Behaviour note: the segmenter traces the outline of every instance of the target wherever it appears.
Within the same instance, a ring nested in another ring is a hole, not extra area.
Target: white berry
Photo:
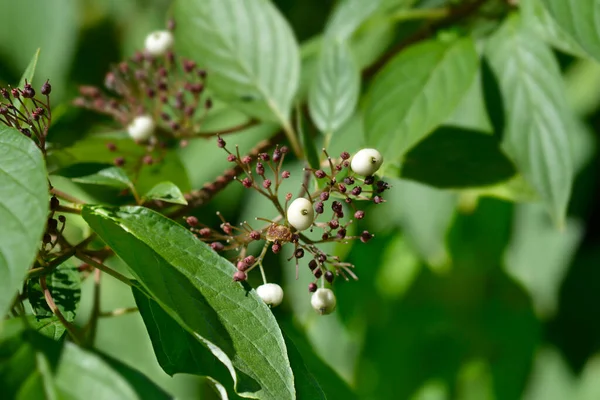
[[[336,306],[336,298],[332,290],[325,288],[319,288],[313,294],[311,298],[311,305],[318,313],[322,315],[326,315],[331,313],[335,310]]]
[[[292,202],[288,208],[287,213],[287,219],[291,226],[292,226],[298,231],[302,231],[308,229],[312,224],[314,220],[314,212],[312,204],[308,199],[300,197],[296,199]]]
[[[129,136],[136,141],[144,141],[148,139],[153,135],[155,128],[155,124],[153,120],[150,116],[146,115],[136,117],[128,126],[127,129]]]
[[[172,33],[168,31],[156,31],[151,33],[146,37],[145,42],[145,48],[147,52],[153,56],[162,56],[173,46],[174,40]]]
[[[383,157],[377,150],[369,148],[365,148],[357,152],[353,157],[351,161],[351,169],[357,174],[363,176],[370,176],[374,174],[379,169],[383,162]]]
[[[268,305],[273,307],[277,306],[282,302],[284,293],[282,289],[279,285],[272,283],[267,283],[259,286],[256,291],[259,297]]]

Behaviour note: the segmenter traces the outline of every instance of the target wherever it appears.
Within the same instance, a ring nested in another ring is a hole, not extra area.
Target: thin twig
[[[131,307],[127,308],[122,308],[116,309],[112,311],[106,312],[101,312],[98,317],[114,317],[126,315],[131,313],[135,313],[139,311],[140,310],[136,307]]]
[[[242,168],[237,164],[235,167],[228,169],[221,175],[212,182],[207,183],[200,189],[192,192],[186,195],[186,199],[189,205],[179,208],[167,216],[173,219],[186,215],[193,209],[201,206],[207,203],[217,194],[222,190],[239,175],[243,172]],[[269,139],[263,140],[248,153],[253,158],[275,146],[280,140],[284,138],[284,134],[281,131]]]
[[[85,204],[85,202],[71,195],[64,192],[60,191],[55,188],[53,188],[49,191],[57,197],[67,201],[74,204]]]

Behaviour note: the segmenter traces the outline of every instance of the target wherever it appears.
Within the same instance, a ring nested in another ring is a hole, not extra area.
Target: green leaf
[[[310,372],[300,352],[296,347],[293,342],[288,336],[284,334],[285,343],[287,348],[291,366],[294,373],[294,380],[297,398],[301,400],[317,400],[321,399],[326,400],[327,398],[315,376]]]
[[[26,82],[32,83],[33,79],[40,52],[40,48],[38,48],[34,54],[31,60],[23,73],[18,85],[19,88],[23,88]]]
[[[132,183],[123,169],[107,164],[91,162],[73,164],[54,172],[53,175],[63,176],[70,179],[74,182],[93,185],[98,185],[111,187],[117,189],[124,189],[132,187]]]
[[[558,65],[550,49],[522,25],[519,17],[511,17],[489,41],[487,51],[490,64],[498,79],[504,98],[506,126],[503,138],[503,147],[527,181],[537,192],[557,225],[563,224],[573,180],[571,149],[568,136],[573,124],[565,98],[565,93]]]
[[[14,129],[1,126],[0,131],[0,186],[2,190],[0,196],[0,221],[2,221],[2,229],[0,233],[0,318],[6,314],[15,295],[21,286],[26,273],[36,256],[46,224],[49,205],[48,184],[44,160],[40,151],[32,141]]]
[[[143,197],[150,200],[159,200],[171,203],[187,205],[187,202],[184,197],[180,189],[176,185],[171,182],[161,182],[155,186],[149,191]]]
[[[353,113],[357,103],[360,89],[360,71],[351,51],[345,42],[337,41],[330,41],[322,49],[316,75],[309,93],[308,106],[311,117],[317,127],[324,133],[331,134],[347,121]]]
[[[548,10],[560,26],[574,38],[581,47],[598,60],[600,60],[600,26],[598,23],[598,17],[600,14],[600,3],[596,0],[543,0]]]
[[[342,41],[350,38],[363,22],[367,20],[379,7],[381,0],[363,1],[365,0],[345,0],[340,2],[332,14],[328,22],[324,33],[328,36]]]
[[[160,365],[167,374],[171,376],[177,373],[183,373],[215,377],[214,373],[218,367],[224,368],[222,364],[218,362],[214,355],[190,333],[178,324],[157,302],[150,298],[138,288],[133,287],[132,291],[138,308],[150,337],[155,354]]]
[[[108,208],[84,207],[82,215],[95,232],[128,264],[131,272],[140,282],[144,288],[172,318],[204,345],[227,367],[235,383],[236,392],[243,396],[264,399],[294,399],[295,395],[292,373],[281,333],[270,310],[252,290],[232,281],[235,267],[217,254],[185,228],[155,212],[141,207]]]
[[[497,139],[483,132],[455,127],[445,126],[439,128],[405,155],[401,169],[401,177],[441,188],[459,188],[485,186],[507,180],[515,174],[514,166],[501,150]]]
[[[571,264],[572,259],[583,236],[583,227],[576,220],[568,219],[564,230],[559,231],[553,227],[542,206],[538,204],[521,204],[516,210],[513,236],[506,253],[505,270],[530,293],[535,310],[540,317],[551,317],[557,309],[559,298],[560,286]]]
[[[535,32],[548,43],[562,51],[569,53],[578,57],[588,57],[588,55],[570,34],[563,29],[545,7],[541,0],[530,0],[522,2],[522,12],[523,18],[526,24],[532,27]]]
[[[477,74],[478,58],[472,38],[465,38],[449,43],[430,41],[413,46],[394,57],[375,78],[367,95],[365,110],[365,125],[367,144],[379,149],[388,161],[398,161],[412,147],[431,132],[449,116],[468,90]]]
[[[248,0],[241,3],[237,0],[209,0],[200,2],[193,0],[176,0],[174,6],[174,16],[177,21],[176,44],[181,53],[194,60],[207,69],[209,75],[208,84],[217,96],[255,117],[284,124],[288,124],[292,103],[298,87],[300,71],[299,49],[290,26],[271,2],[267,0]]]
[[[75,264],[70,260],[61,264],[50,274],[46,276],[46,284],[50,292],[55,303],[67,321],[72,322],[75,318],[77,309],[81,296],[81,281],[80,274]],[[54,320],[54,314],[46,302],[40,282],[41,277],[34,279],[30,279],[27,284],[27,297],[33,309],[34,314],[40,327],[38,330],[43,327],[47,330],[51,325]],[[61,324],[53,334],[60,337],[64,331],[64,328]]]

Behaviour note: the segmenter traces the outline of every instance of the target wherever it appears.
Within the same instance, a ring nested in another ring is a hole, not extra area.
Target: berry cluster
[[[124,127],[134,141],[152,147],[158,145],[163,146],[176,139],[183,146],[187,143],[185,139],[197,136],[203,119],[212,106],[212,100],[204,95],[206,71],[199,68],[193,61],[177,57],[171,49],[174,41],[172,33],[168,31],[158,31],[152,33],[146,38],[144,51],[136,53],[133,57],[114,66],[105,79],[105,86],[113,95],[106,94],[99,88],[92,86],[83,86],[79,89],[81,96],[74,100],[74,104],[112,117]]]
[[[343,262],[336,256],[323,252],[317,245],[330,242],[347,242],[358,239],[366,244],[373,236],[368,230],[356,235],[349,234],[350,226],[354,221],[346,216],[350,214],[356,219],[363,219],[366,213],[356,205],[368,201],[378,204],[384,201],[382,195],[390,187],[386,182],[375,179],[374,175],[384,160],[375,149],[363,149],[352,156],[345,151],[338,159],[332,159],[324,149],[326,169],[305,169],[305,179],[301,189],[301,195],[294,199],[291,193],[279,195],[281,183],[290,177],[290,172],[282,168],[288,148],[277,146],[271,154],[261,152],[257,157],[241,156],[238,147],[231,153],[222,137],[217,137],[217,145],[226,152],[228,161],[235,164],[244,174],[233,178],[247,189],[256,191],[273,203],[279,214],[274,219],[256,218],[267,223],[257,230],[245,221],[237,227],[228,222],[219,214],[222,222],[219,229],[213,229],[200,223],[196,217],[187,217],[186,221],[192,231],[199,239],[208,243],[215,251],[222,252],[232,251],[237,270],[232,278],[236,281],[244,281],[252,269],[259,268],[265,283],[257,289],[258,294],[268,304],[274,306],[280,304],[284,292],[275,284],[267,283],[262,261],[269,250],[276,255],[286,245],[293,246],[293,254],[289,261],[294,260],[298,277],[299,261],[304,258],[309,258],[307,265],[314,277],[308,288],[313,294],[312,306],[323,314],[333,311],[335,304],[335,296],[323,287],[326,282],[331,284],[336,276],[357,278],[350,263]],[[248,248],[252,242],[265,242],[259,255],[249,255]],[[319,230],[321,237],[314,239],[308,237],[305,232]],[[308,187],[312,184],[316,188],[311,192]],[[317,286],[320,279],[321,289]]]
[[[36,91],[29,82],[25,81],[23,88],[0,88],[0,122],[10,127],[15,128],[28,137],[33,138],[37,146],[45,153],[45,143],[52,117],[50,106],[50,95],[52,88],[47,80],[40,89],[43,100],[36,96]]]

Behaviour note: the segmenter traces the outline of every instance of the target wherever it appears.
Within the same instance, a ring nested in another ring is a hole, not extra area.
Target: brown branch
[[[77,198],[54,188],[53,187],[50,191],[50,192],[57,197],[67,201],[73,204],[85,204],[85,202]]]
[[[452,9],[447,17],[426,24],[420,29],[410,36],[400,42],[386,53],[370,66],[364,70],[362,74],[363,78],[369,78],[379,71],[387,62],[397,54],[406,48],[416,43],[429,38],[437,31],[448,27],[476,13],[488,0],[476,0],[464,3]]]
[[[193,209],[201,206],[205,204],[209,201],[222,190],[239,175],[244,172],[238,164],[236,166],[227,170],[213,181],[205,184],[201,189],[186,194],[186,198],[188,205],[176,210],[167,216],[174,219],[185,215]],[[258,143],[248,154],[253,158],[275,146],[279,141],[285,137],[282,130],[275,135]]]
[[[253,119],[249,121],[239,125],[224,129],[214,131],[204,132],[200,132],[193,134],[184,136],[182,137],[189,138],[208,138],[220,135],[224,135],[229,134],[236,133],[257,125],[259,124],[259,121]]]

